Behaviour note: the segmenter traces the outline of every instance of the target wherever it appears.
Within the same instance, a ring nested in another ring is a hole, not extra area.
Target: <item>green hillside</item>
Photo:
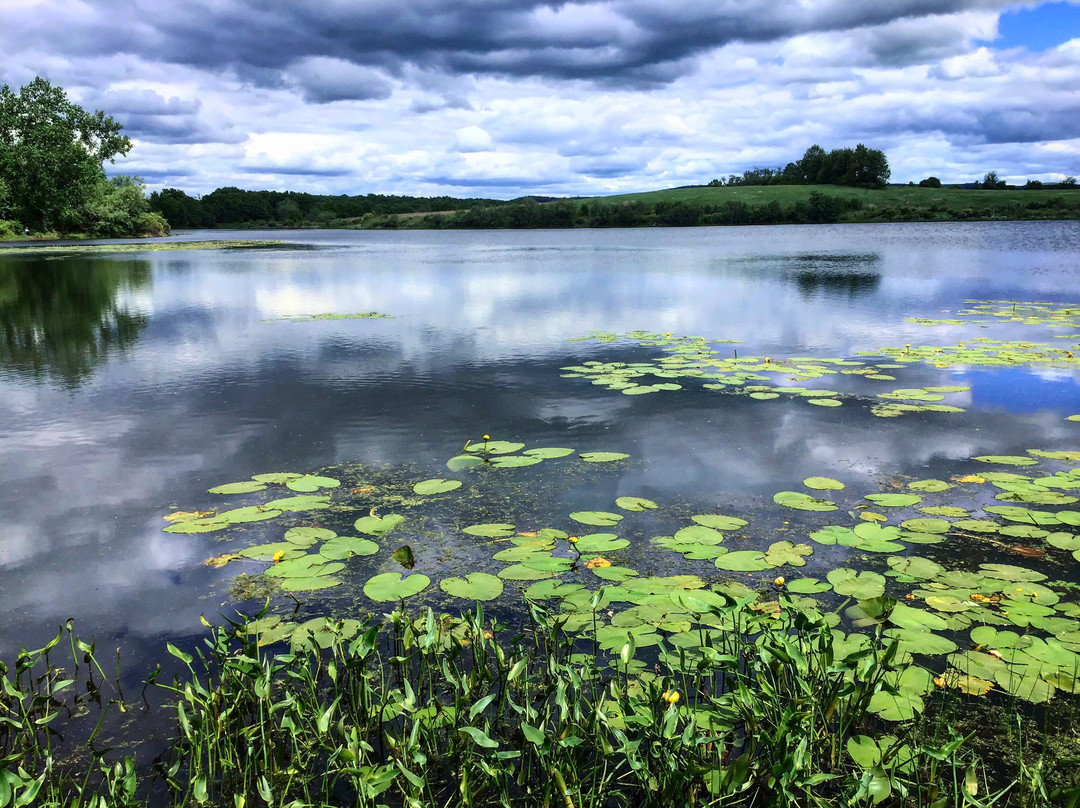
[[[955,187],[929,188],[914,186],[891,186],[880,190],[821,185],[776,185],[772,186],[701,186],[588,198],[574,199],[577,204],[613,204],[637,202],[653,205],[660,202],[682,202],[695,206],[718,206],[730,202],[739,202],[749,205],[766,205],[774,201],[785,207],[808,201],[812,192],[861,202],[861,208],[844,212],[842,221],[870,221],[907,211],[924,213],[927,219],[976,218],[997,218],[983,215],[988,211],[1003,213],[1061,211],[1064,217],[1023,215],[1016,218],[1075,218],[1080,201],[1080,189],[1038,189],[975,190]]]

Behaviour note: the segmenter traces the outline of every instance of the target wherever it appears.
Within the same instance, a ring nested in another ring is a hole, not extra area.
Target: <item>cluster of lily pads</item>
[[[659,347],[667,354],[648,362],[604,362],[593,360],[562,368],[564,378],[588,378],[593,384],[628,395],[684,390],[683,383],[690,379],[702,380],[705,389],[746,396],[756,401],[767,401],[786,396],[824,407],[839,407],[847,399],[865,398],[827,389],[793,385],[786,382],[805,382],[836,374],[860,376],[874,381],[895,381],[897,377],[888,372],[901,369],[914,359],[902,354],[894,361],[869,364],[856,360],[837,358],[791,357],[778,360],[770,357],[729,355],[712,347],[716,343],[731,343],[730,339],[708,341],[703,337],[687,337],[636,331],[625,336],[647,347]],[[943,403],[946,394],[965,392],[971,389],[966,385],[943,385],[920,388],[899,388],[877,395],[870,412],[881,417],[894,417],[909,412],[963,412],[962,408]],[[606,332],[594,332],[591,338],[606,344],[617,341],[620,336]]]
[[[526,449],[523,443],[486,438],[481,442],[468,442],[463,449],[463,453],[451,458],[446,465],[452,471],[459,471],[486,466],[497,468],[518,468],[536,465],[546,460],[564,458],[575,454],[575,449],[556,447],[541,447]],[[577,455],[581,460],[588,463],[604,463],[627,459],[630,455],[623,453],[599,451],[587,451]]]
[[[619,496],[613,510],[574,511],[559,519],[467,523],[469,492],[495,478],[478,473],[501,457],[533,458],[520,443],[489,440],[469,444],[453,479],[433,478],[410,485],[422,497],[415,513],[376,515],[381,495],[377,487],[350,489],[332,476],[275,473],[209,489],[216,494],[270,497],[278,485],[309,495],[304,509],[280,497],[223,511],[170,514],[168,532],[207,532],[308,510],[301,524],[288,525],[281,540],[254,544],[214,558],[224,563],[243,560],[266,564],[265,576],[287,593],[338,587],[360,572],[364,596],[374,604],[432,596],[430,576],[412,569],[413,553],[408,544],[387,555],[403,538],[417,543],[415,526],[429,523],[431,509],[456,513],[460,544],[490,548],[491,566],[440,578],[438,588],[445,596],[473,601],[507,600],[519,592],[529,599],[553,602],[565,628],[613,654],[632,644],[630,667],[645,671],[643,654],[676,651],[691,662],[721,625],[714,625],[705,608],[722,594],[744,600],[763,614],[779,612],[781,596],[795,608],[832,622],[838,653],[854,653],[871,643],[870,626],[899,643],[901,661],[923,661],[906,669],[894,693],[881,696],[874,710],[886,719],[907,719],[921,710],[926,693],[940,686],[980,695],[997,689],[1032,702],[1046,701],[1057,691],[1080,693],[1080,605],[1072,597],[1078,587],[1049,577],[1076,577],[1066,566],[1080,560],[1080,510],[1070,509],[1080,484],[1080,452],[1031,450],[1025,455],[976,457],[987,470],[939,479],[896,481],[892,489],[854,497],[842,481],[822,476],[806,478],[803,491],[778,491],[773,502],[803,521],[781,529],[763,513],[750,520],[722,513],[674,514],[645,497]],[[259,625],[262,642],[311,643],[306,624],[272,616]],[[334,517],[361,509],[352,526],[360,536],[342,536],[318,523],[320,510]],[[830,549],[826,575],[802,575],[820,548],[843,548],[844,566]],[[660,575],[637,569],[671,567],[657,552],[681,555],[684,574]],[[672,526],[671,534],[646,539],[658,519]],[[956,560],[973,551],[983,563],[962,568]],[[995,469],[1002,466],[1030,470],[1029,475]]]
[[[331,321],[336,320],[371,319],[391,319],[395,316],[393,315],[372,311],[367,312],[347,313],[327,313],[292,315],[286,315],[276,319],[277,321],[296,322]],[[273,320],[268,320],[262,322],[276,322]]]

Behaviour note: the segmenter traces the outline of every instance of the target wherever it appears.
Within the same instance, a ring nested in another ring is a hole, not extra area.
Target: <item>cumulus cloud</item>
[[[705,4],[679,0],[334,0],[314,5],[275,0],[190,0],[162,5],[156,0],[39,0],[0,8],[0,81],[20,84],[40,74],[67,87],[75,100],[118,117],[139,145],[118,167],[198,193],[229,184],[331,193],[478,193],[509,197],[532,193],[593,194],[695,183],[749,168],[787,163],[815,142],[829,148],[865,141],[891,155],[896,182],[936,173],[948,182],[980,178],[988,153],[1013,161],[996,166],[1003,176],[1051,178],[1078,173],[1080,39],[1043,51],[995,45],[1002,10],[1042,6],[1039,0],[896,0],[891,2],[724,0]]]

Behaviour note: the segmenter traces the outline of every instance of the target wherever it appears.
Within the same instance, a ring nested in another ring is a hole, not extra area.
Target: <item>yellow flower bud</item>
[[[670,690],[664,692],[662,696],[663,700],[669,704],[674,704],[678,702],[680,698],[680,693],[676,690]]]
[[[486,434],[482,438],[486,441],[490,440],[490,436]]]
[[[778,576],[774,581],[774,585],[778,587],[783,587],[785,584],[785,578],[782,576]]]
[[[284,559],[285,553],[282,549],[273,554],[273,562],[276,564],[280,563]]]

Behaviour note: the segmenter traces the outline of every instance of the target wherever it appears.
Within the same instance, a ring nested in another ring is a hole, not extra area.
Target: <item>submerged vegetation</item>
[[[646,806],[691,805],[1075,806],[1079,804],[1080,586],[1080,449],[1045,444],[1017,454],[952,459],[932,477],[892,476],[873,485],[841,468],[825,468],[754,506],[722,499],[713,506],[658,501],[631,490],[562,504],[566,491],[589,492],[640,461],[619,446],[531,446],[510,436],[480,435],[448,449],[439,471],[351,466],[266,472],[212,486],[204,497],[163,516],[165,534],[217,541],[211,566],[236,600],[258,600],[210,631],[203,644],[169,645],[173,669],[150,677],[175,721],[169,742],[153,762],[101,751],[91,730],[85,755],[62,758],[48,745],[65,705],[86,689],[101,706],[128,706],[119,690],[108,698],[93,648],[70,639],[74,674],[49,659],[63,644],[21,654],[6,674],[0,705],[0,808],[9,804],[283,806],[359,805]],[[626,395],[684,395],[695,387],[756,407],[783,399],[932,421],[963,410],[971,384],[902,386],[908,372],[984,367],[1074,370],[1080,337],[1080,307],[968,300],[945,319],[917,319],[910,324],[945,331],[971,324],[1049,330],[1050,341],[985,338],[896,346],[845,358],[737,356],[737,342],[644,331],[583,336],[591,355],[617,345],[625,362],[592,357],[562,369],[570,379]]]

